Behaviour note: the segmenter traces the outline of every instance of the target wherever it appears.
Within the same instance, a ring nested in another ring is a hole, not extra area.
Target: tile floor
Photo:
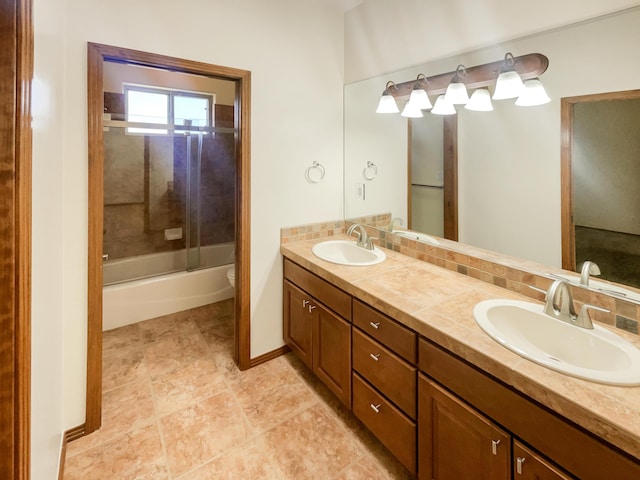
[[[347,480],[412,478],[386,450],[291,353],[241,373],[232,361],[233,299],[217,303],[105,332],[103,340],[103,425],[100,430],[70,443],[67,448],[64,479],[169,479],[192,480],[217,479],[326,479]]]

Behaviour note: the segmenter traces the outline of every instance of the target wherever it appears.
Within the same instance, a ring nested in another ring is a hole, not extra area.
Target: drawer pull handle
[[[310,301],[306,300],[302,300],[302,307],[305,308],[306,308],[309,303],[310,305]]]
[[[525,458],[523,457],[518,457],[516,461],[516,470],[518,474],[522,475],[522,466],[525,461]]]
[[[309,313],[310,313],[317,307],[314,305],[310,304],[309,303],[308,308]]]
[[[494,455],[497,455],[497,449],[498,445],[502,442],[499,440],[492,440],[492,447],[491,447],[493,456]]]
[[[379,361],[380,353],[376,354],[371,353],[369,354],[370,358],[371,358],[375,361]]]
[[[379,404],[375,405],[371,403],[370,406],[372,410],[376,413],[380,413],[380,410],[381,404]]]
[[[369,323],[371,327],[377,330],[380,326],[380,322],[372,322],[370,321]]]

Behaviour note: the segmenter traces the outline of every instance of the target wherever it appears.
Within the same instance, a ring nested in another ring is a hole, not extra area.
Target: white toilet
[[[233,266],[227,270],[227,277],[229,282],[231,286],[235,287],[235,266]]]

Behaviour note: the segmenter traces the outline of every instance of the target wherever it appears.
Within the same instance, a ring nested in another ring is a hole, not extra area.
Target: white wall
[[[542,79],[553,100],[547,105],[527,108],[514,106],[511,101],[495,102],[496,111],[490,113],[472,112],[460,109],[458,114],[459,204],[459,238],[461,242],[555,266],[561,264],[560,195],[560,101],[562,97],[637,88],[640,59],[633,52],[633,45],[640,43],[640,8],[602,19],[531,36],[381,76],[376,80],[381,89],[387,80],[402,82],[414,78],[420,72],[430,75],[453,70],[459,62],[470,66],[495,61],[503,57],[507,50],[517,55],[534,52],[544,53],[551,64]],[[348,86],[347,95],[358,85],[368,91],[373,78]],[[349,130],[345,134],[345,144],[351,143]],[[405,119],[396,115],[394,122],[406,123]],[[393,185],[387,185],[387,192],[394,192]],[[345,183],[351,181],[346,170]],[[401,139],[399,149],[407,142]],[[376,150],[376,145],[369,145],[370,150]],[[378,99],[370,99],[368,103],[373,104]],[[399,192],[405,187],[398,184]],[[345,125],[350,122],[347,114]],[[380,135],[381,143],[386,138]]]
[[[62,297],[63,293],[63,266],[62,253],[65,234],[63,229],[64,211],[62,202],[63,166],[63,141],[64,121],[61,114],[63,94],[64,68],[62,57],[64,24],[63,1],[34,0],[34,77],[32,99],[33,126],[32,223],[32,330],[31,389],[31,479],[56,479],[63,432],[63,338],[64,323]]]
[[[584,20],[639,4],[638,0],[540,0],[527,2],[507,0],[416,0],[367,0],[345,14],[345,82],[349,83],[421,64],[501,42]]]
[[[252,167],[251,178],[251,356],[255,357],[282,345],[282,263],[279,251],[279,228],[283,226],[340,218],[342,213],[342,117],[343,65],[343,12],[336,7],[313,1],[285,0],[246,0],[241,2],[220,0],[178,2],[163,0],[124,1],[68,0],[66,5],[67,23],[66,46],[56,57],[65,64],[65,103],[60,113],[65,120],[63,176],[63,199],[65,242],[62,250],[64,267],[65,371],[65,429],[84,422],[85,396],[87,289],[87,166],[86,42],[91,41],[248,70],[252,71],[251,148]],[[305,181],[304,171],[315,159],[326,167],[326,176],[320,184],[310,184]]]

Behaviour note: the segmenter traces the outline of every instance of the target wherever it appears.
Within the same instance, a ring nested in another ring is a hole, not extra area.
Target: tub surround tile
[[[543,404],[630,454],[640,457],[640,387],[621,387],[602,385],[578,379],[549,370],[519,356],[495,342],[479,328],[473,316],[473,306],[483,299],[509,298],[527,301],[543,301],[545,295],[528,288],[531,284],[546,290],[553,280],[544,276],[548,268],[537,264],[471,248],[467,249],[462,256],[448,255],[455,260],[451,272],[407,255],[402,261],[393,257],[398,254],[385,249],[390,260],[378,265],[379,269],[343,267],[320,261],[311,252],[314,240],[280,245],[282,254],[397,320]],[[576,287],[576,308],[584,301],[633,314],[634,308],[607,295],[587,291]],[[640,337],[616,328],[615,333],[639,345]],[[446,263],[445,242],[442,247],[435,247],[436,259]],[[594,319],[604,325],[615,323],[615,318],[608,314]],[[468,262],[467,277],[458,271],[459,262]],[[419,253],[420,249],[412,247],[410,239],[406,244]],[[345,270],[358,272],[343,274]]]

